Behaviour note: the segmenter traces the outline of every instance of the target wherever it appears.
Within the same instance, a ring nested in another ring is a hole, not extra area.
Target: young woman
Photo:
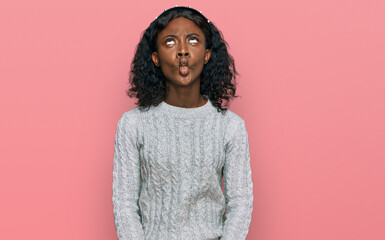
[[[118,122],[115,139],[113,178],[113,206],[115,226],[120,240],[215,240],[238,240],[245,239],[249,229],[253,205],[253,187],[251,175],[248,137],[244,120],[234,113],[225,108],[235,95],[235,80],[236,72],[233,59],[227,50],[227,44],[214,24],[198,11],[188,7],[175,7],[165,11],[153,21],[144,32],[138,45],[131,67],[130,81],[131,87],[127,92],[130,97],[136,97],[138,106],[124,113]],[[225,195],[222,191],[222,177],[224,185]]]

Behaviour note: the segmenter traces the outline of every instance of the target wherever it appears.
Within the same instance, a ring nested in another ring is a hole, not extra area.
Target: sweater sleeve
[[[144,232],[143,230],[138,202],[141,183],[140,182],[140,165],[139,152],[137,144],[137,122],[134,115],[128,117],[123,114],[121,118],[118,122],[115,137],[113,167],[113,180],[112,189],[113,193],[112,198],[113,204],[114,220],[118,238],[120,240],[144,240]]]
[[[227,204],[223,232],[221,240],[245,240],[248,233],[251,220],[253,205],[253,186],[251,174],[250,159],[248,137],[244,120],[242,120],[235,131],[231,139],[227,145],[225,162],[223,170],[225,198]]]

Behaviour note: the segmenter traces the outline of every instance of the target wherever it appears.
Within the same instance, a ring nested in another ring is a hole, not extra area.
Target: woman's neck
[[[203,97],[200,93],[199,89],[195,90],[196,91],[191,91],[191,89],[187,88],[184,89],[182,88],[175,89],[171,88],[167,93],[165,98],[164,100],[167,104],[179,107],[188,108],[200,107],[207,103],[207,99]]]

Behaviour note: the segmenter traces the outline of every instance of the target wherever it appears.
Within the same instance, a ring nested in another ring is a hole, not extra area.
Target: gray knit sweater
[[[253,186],[251,174],[248,137],[244,120],[228,109],[225,114],[218,112],[209,99],[204,106],[192,108],[176,107],[163,102],[157,106],[151,106],[150,110],[141,112],[138,107],[123,113],[117,125],[114,147],[112,197],[115,226],[119,240],[242,240],[246,238],[249,228],[253,206]],[[222,176],[223,178],[225,195],[222,191]]]

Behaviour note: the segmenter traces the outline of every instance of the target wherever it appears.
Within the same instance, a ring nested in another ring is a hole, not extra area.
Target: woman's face
[[[208,62],[211,53],[209,49],[205,49],[205,39],[203,31],[192,21],[183,17],[179,17],[170,21],[165,28],[157,35],[157,43],[158,51],[152,53],[152,59],[155,65],[160,68],[165,78],[167,83],[180,86],[185,86],[200,82],[200,76],[204,65]]]

